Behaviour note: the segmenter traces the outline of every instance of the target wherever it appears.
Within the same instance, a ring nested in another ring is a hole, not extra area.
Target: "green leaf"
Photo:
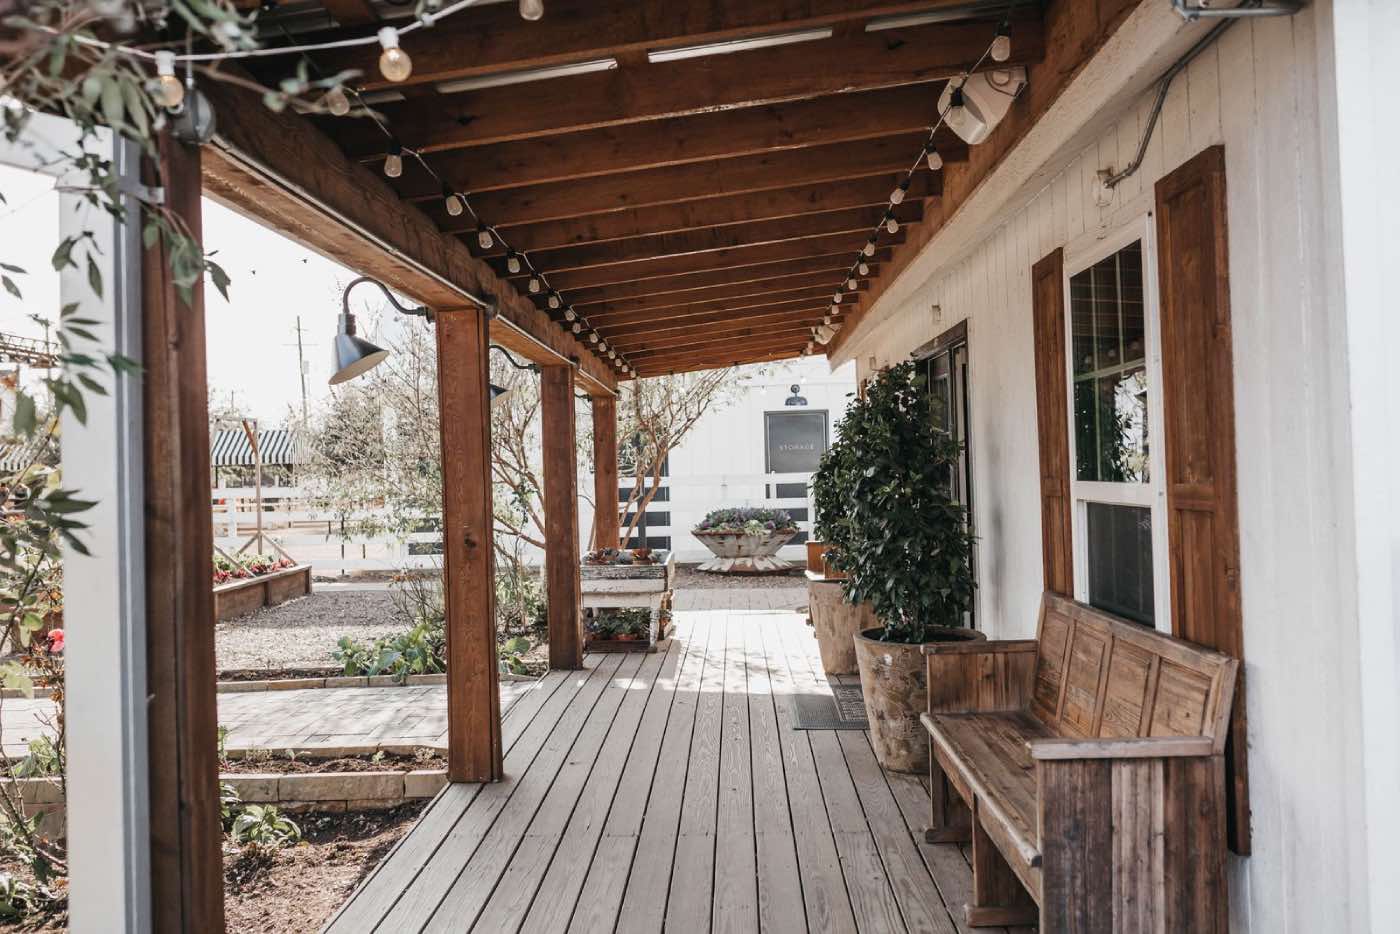
[[[3,284],[4,289],[17,298],[22,299],[23,297],[20,289],[11,277],[7,275],[0,275],[0,284]]]
[[[74,237],[65,237],[54,251],[51,261],[54,271],[61,271],[69,265],[73,265],[72,252],[77,243]]]
[[[15,274],[26,274],[26,270],[24,268],[11,264],[0,262],[0,269]],[[4,198],[0,198],[0,203],[3,203]]]
[[[212,261],[206,260],[206,266],[215,287],[226,301],[229,300],[228,287],[231,281],[225,270],[218,264]]]
[[[20,434],[27,436],[33,434],[37,424],[37,411],[34,399],[25,392],[19,391],[16,398],[13,422],[14,430]]]
[[[100,298],[103,296],[103,281],[101,272],[92,255],[88,253],[87,260],[87,274],[88,282],[94,293]]]

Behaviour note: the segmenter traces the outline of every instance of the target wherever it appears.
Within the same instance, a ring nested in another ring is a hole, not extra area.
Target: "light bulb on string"
[[[483,249],[490,249],[494,244],[494,240],[488,227],[484,223],[478,225],[478,233],[477,237],[479,245]]]
[[[574,322],[571,326],[570,329],[572,333],[577,334],[581,333],[582,329],[582,325],[578,322]]]
[[[444,185],[442,190],[445,202],[445,207],[448,214],[454,217],[459,216],[463,213],[463,206],[461,201],[458,197],[448,186]]]
[[[961,84],[951,92],[949,99],[949,106],[946,117],[946,122],[950,125],[955,126],[961,123],[966,117],[964,93]]]
[[[562,298],[555,292],[551,292],[547,297],[547,305],[552,310],[558,310],[562,305]]]
[[[576,311],[572,307],[565,309],[564,316],[565,320],[571,322],[577,320],[578,316]]]
[[[868,276],[870,272],[870,265],[862,260],[858,265],[857,268],[859,275],[864,276]]]
[[[379,60],[379,67],[384,78],[393,82],[402,82],[410,76],[412,71],[412,62],[409,56],[399,45],[399,34],[397,29],[391,26],[380,28],[377,34],[382,50]]]
[[[846,287],[848,291],[855,291],[858,287],[859,283],[855,277],[849,277],[846,283]]]
[[[897,206],[902,203],[909,188],[910,182],[906,177],[892,192],[889,199],[890,203]]]
[[[842,295],[838,290],[833,296],[833,304],[840,304],[842,300]]]
[[[528,280],[527,287],[528,291],[532,294],[537,294],[541,291],[542,285],[541,281],[537,276],[533,276]]]
[[[893,214],[887,214],[884,221],[885,229],[891,234],[896,234],[899,230],[899,223]]]
[[[538,21],[544,16],[544,5],[543,0],[519,0],[519,15],[524,19],[528,21]]]
[[[990,57],[997,62],[1006,62],[1011,56],[1011,43],[1009,35],[1009,26],[1004,23],[999,26],[990,48]]]
[[[507,254],[507,269],[510,274],[517,274],[521,272],[522,268],[522,264],[519,255],[512,251]]]
[[[936,149],[932,142],[925,145],[925,150],[928,168],[933,171],[939,171],[944,165],[943,159]]]
[[[344,116],[348,114],[351,108],[350,100],[342,87],[336,85],[329,90],[324,97],[324,103],[329,113],[336,116]]]
[[[589,335],[589,342],[596,345],[600,341],[599,335],[595,332],[591,332]]]
[[[617,351],[609,349],[608,354],[609,358],[615,360],[617,357]]]
[[[185,87],[175,75],[175,54],[168,50],[160,50],[155,53],[157,76],[155,84],[155,95],[163,106],[171,110],[177,109],[184,103]]]
[[[830,307],[830,313],[837,316],[840,312],[840,306],[833,303]]]
[[[386,177],[397,178],[401,176],[403,170],[402,145],[395,139],[391,138],[388,145],[388,153],[385,159],[383,170]]]
[[[876,251],[876,239],[872,236],[863,248],[862,253],[866,256],[873,256]]]

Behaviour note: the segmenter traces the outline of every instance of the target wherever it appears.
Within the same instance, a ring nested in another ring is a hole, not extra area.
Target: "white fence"
[[[377,518],[372,509],[348,517],[310,507],[308,491],[301,487],[265,487],[262,493],[264,534],[299,561],[310,563],[317,573],[331,574],[356,571],[431,567],[439,563],[440,533],[432,530],[401,536],[387,534],[371,536],[343,534],[363,519]],[[710,554],[688,531],[712,509],[746,507],[783,509],[793,513],[798,528],[810,536],[812,512],[808,484],[810,473],[663,477],[662,486],[666,499],[654,500],[647,512],[664,515],[665,523],[649,523],[645,529],[649,538],[668,537],[681,562],[701,561]],[[215,545],[231,553],[243,547],[257,528],[256,491],[251,488],[218,487],[211,492]],[[585,499],[580,502],[581,548],[586,548],[592,523],[592,504]],[[796,561],[804,554],[800,543],[786,546],[780,554]],[[592,492],[593,477],[581,474],[578,489]],[[621,493],[631,490],[634,478],[621,477]],[[778,492],[793,493],[799,485],[803,495],[779,497]]]

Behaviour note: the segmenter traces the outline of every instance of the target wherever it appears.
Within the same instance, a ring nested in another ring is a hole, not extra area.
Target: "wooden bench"
[[[1121,620],[1048,592],[1043,598],[1037,639],[927,645],[928,712],[921,717],[931,743],[932,842],[971,842],[974,884],[966,921],[972,926],[1039,923],[1041,932],[1223,932],[1228,930],[1224,750],[1237,667],[1235,659]]]

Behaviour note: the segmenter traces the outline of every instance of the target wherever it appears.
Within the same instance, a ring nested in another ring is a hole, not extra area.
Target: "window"
[[[1102,609],[1148,626],[1170,629],[1166,580],[1166,514],[1159,439],[1153,437],[1154,426],[1160,425],[1161,367],[1156,328],[1156,300],[1150,280],[1150,232],[1146,219],[1095,247],[1094,252],[1066,261],[1068,353],[1075,584],[1076,598]]]

